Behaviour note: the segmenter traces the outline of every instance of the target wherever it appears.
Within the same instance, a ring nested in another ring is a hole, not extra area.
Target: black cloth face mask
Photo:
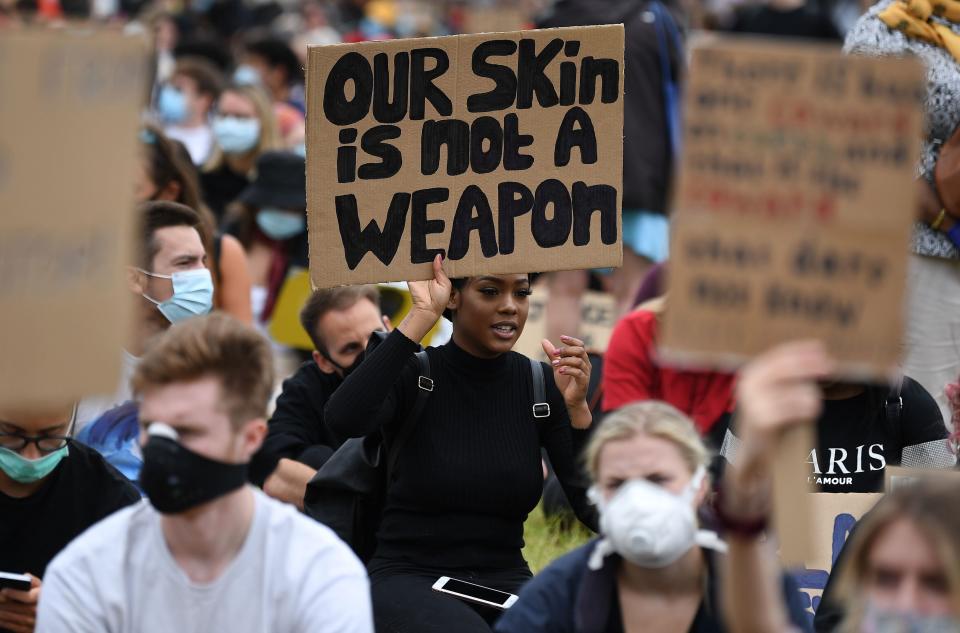
[[[345,379],[359,366],[363,358],[363,353],[358,354],[357,356],[351,364],[347,366],[342,366],[331,358],[329,354],[322,350],[321,355],[337,369],[341,372],[342,378]]]
[[[245,485],[247,480],[247,464],[231,464],[207,458],[187,449],[167,435],[176,433],[165,425],[154,423],[149,428],[149,439],[142,449],[143,464],[139,477],[139,484],[156,510],[163,514],[178,514],[220,497]],[[154,429],[159,426],[167,429]]]

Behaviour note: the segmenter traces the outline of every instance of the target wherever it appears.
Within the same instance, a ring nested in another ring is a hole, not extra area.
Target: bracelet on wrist
[[[938,231],[943,222],[946,217],[946,208],[941,208],[940,212],[934,220],[930,225],[931,229]]]
[[[754,538],[766,532],[769,525],[768,512],[752,517],[743,517],[735,516],[729,512],[727,496],[724,492],[724,488],[721,484],[717,491],[714,506],[715,515],[722,533],[726,535],[747,539]]]

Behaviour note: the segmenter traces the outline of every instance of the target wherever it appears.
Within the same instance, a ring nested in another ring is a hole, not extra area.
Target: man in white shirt
[[[247,485],[247,464],[266,434],[266,409],[273,382],[270,344],[252,329],[227,316],[216,314],[188,321],[164,334],[138,365],[133,380],[134,393],[139,400],[144,462],[139,481],[149,500],[113,514],[72,542],[48,567],[38,613],[37,632],[144,633],[272,632],[373,633],[368,579],[361,563],[330,530]]]

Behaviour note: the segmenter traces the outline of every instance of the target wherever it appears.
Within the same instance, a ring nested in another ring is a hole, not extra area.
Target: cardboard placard
[[[146,44],[142,39],[110,34],[81,35],[61,32],[6,33],[0,40],[0,193],[0,312],[4,316],[0,337],[0,404],[24,406],[67,401],[88,393],[114,392],[120,375],[120,351],[128,333],[129,293],[124,282],[131,246],[133,195],[139,117],[147,72]]]
[[[891,492],[899,487],[912,485],[920,481],[929,480],[944,482],[960,486],[960,472],[951,468],[932,469],[924,468],[908,468],[897,466],[886,466],[884,473],[884,487],[887,492]]]
[[[917,60],[844,56],[832,47],[728,40],[695,49],[685,96],[684,145],[672,231],[669,283],[670,310],[666,311],[660,343],[662,356],[675,363],[730,369],[780,341],[804,338],[822,339],[840,364],[840,374],[852,377],[885,377],[900,358],[903,327],[903,302],[910,231],[915,211],[915,165],[921,137],[921,102],[925,93],[923,68]]]
[[[432,278],[431,262],[437,253],[445,256],[445,270],[451,277],[616,266],[621,262],[620,219],[622,167],[624,31],[615,25],[311,47],[308,54],[307,180],[311,278],[315,287]]]
[[[806,606],[812,612],[816,611],[834,563],[854,526],[882,497],[883,493],[816,493],[807,495],[806,504],[809,508],[811,520],[811,550],[802,569],[792,572],[801,592],[810,599]]]
[[[617,319],[617,305],[612,296],[593,291],[584,292],[580,302],[581,314],[581,323],[579,335],[587,348],[601,353],[605,352]],[[542,286],[535,286],[529,300],[529,310],[527,320],[522,333],[513,349],[518,352],[532,358],[547,360],[542,348],[541,342],[546,336],[546,311],[549,298],[549,290]]]

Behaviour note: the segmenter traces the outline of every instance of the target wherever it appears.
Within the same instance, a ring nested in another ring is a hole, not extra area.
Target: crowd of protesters
[[[134,309],[125,346],[101,352],[123,357],[117,392],[39,406],[0,408],[0,632],[315,631],[333,633],[612,633],[642,631],[960,631],[960,483],[923,481],[887,494],[855,530],[837,561],[814,622],[793,575],[780,568],[770,527],[774,496],[775,446],[784,429],[805,424],[816,429],[814,444],[803,449],[810,484],[827,493],[881,493],[886,467],[955,470],[960,404],[960,219],[935,180],[937,164],[960,123],[960,11],[953,0],[881,0],[871,8],[854,1],[545,0],[538,2],[360,0],[275,2],[237,0],[0,0],[0,51],[4,31],[89,26],[147,35],[153,44],[135,182],[116,184],[134,190],[136,239],[123,273]],[[376,285],[313,291],[297,307],[309,349],[276,336],[289,312],[280,308],[309,262],[305,165],[307,128],[304,62],[308,46],[458,33],[483,12],[488,20],[523,15],[511,28],[623,23],[626,33],[623,268],[449,279],[440,255],[433,261],[433,279],[407,283],[405,312],[396,312]],[[927,70],[926,133],[918,175],[902,369],[889,384],[838,382],[829,353],[817,342],[783,342],[733,374],[667,366],[656,355],[660,319],[671,306],[665,293],[673,174],[680,152],[680,100],[688,45],[707,30],[816,39],[851,54],[918,56]],[[540,504],[597,534],[534,575],[523,555],[524,521]],[[588,288],[612,294],[619,314],[607,351],[590,349],[580,335],[579,301]],[[527,320],[533,286],[549,289],[542,363],[513,351]],[[514,596],[507,609],[434,590],[444,576]],[[24,574],[26,587],[5,577]]]

